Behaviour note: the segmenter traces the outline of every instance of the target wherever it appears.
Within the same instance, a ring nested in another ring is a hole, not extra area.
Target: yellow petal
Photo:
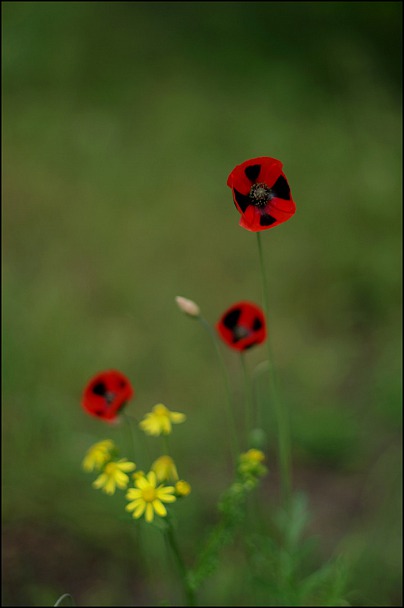
[[[144,504],[144,500],[140,499],[137,499],[131,502],[126,505],[125,509],[129,511],[137,508],[140,504]]]
[[[101,474],[93,483],[92,486],[97,489],[101,488],[105,484],[107,480],[107,476],[105,474]]]
[[[184,422],[186,419],[186,418],[185,414],[177,412],[171,412],[170,415],[170,417],[173,423],[177,423],[176,424]]]
[[[133,517],[137,519],[144,513],[146,507],[146,503],[143,501],[144,502],[140,503],[136,509],[133,514]]]
[[[137,479],[136,479],[135,483],[136,487],[142,490],[148,488],[150,484],[149,483],[148,479],[145,477],[141,477]]]
[[[115,486],[115,481],[113,478],[109,478],[105,485],[104,491],[108,494],[110,495],[114,494],[116,485]]]
[[[127,486],[129,482],[129,478],[126,474],[122,473],[118,476],[118,473],[115,477],[115,481],[117,486],[121,489],[126,489]]]
[[[159,516],[163,517],[167,515],[167,511],[166,509],[160,500],[157,499],[153,501],[152,505],[154,509]]]
[[[152,414],[147,414],[148,418],[146,418],[142,421],[139,424],[140,428],[146,433],[150,435],[154,435],[158,436],[160,433],[160,426],[156,417],[151,415]]]
[[[152,522],[154,517],[154,512],[153,507],[151,503],[147,503],[146,508],[145,518],[148,523]]]
[[[171,503],[176,501],[176,497],[173,495],[169,494],[165,495],[161,495],[159,492],[157,495],[159,499],[163,502],[167,503]]]
[[[87,456],[83,459],[82,463],[82,467],[85,471],[90,472],[92,471],[94,467],[94,463],[93,459],[89,456]]]
[[[162,485],[157,488],[157,490],[160,494],[161,493],[173,494],[175,492],[175,488],[172,486],[164,486]]]
[[[119,461],[118,464],[119,465],[118,468],[122,471],[128,472],[133,471],[136,467],[135,463],[129,462],[124,461],[124,462]]]
[[[157,480],[156,475],[154,471],[150,471],[147,476],[149,482],[151,486],[155,488],[156,486]]]
[[[136,489],[132,488],[130,489],[129,489],[126,495],[126,498],[130,500],[134,500],[139,498],[142,496],[142,492],[140,489]]]
[[[169,412],[168,408],[163,404],[159,403],[161,404],[156,404],[152,409],[153,412],[159,416],[163,416],[168,414]]]
[[[161,429],[164,434],[170,434],[172,429],[170,419],[167,417],[162,417],[160,422],[161,426]]]

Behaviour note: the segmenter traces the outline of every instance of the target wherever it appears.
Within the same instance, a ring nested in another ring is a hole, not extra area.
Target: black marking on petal
[[[257,331],[261,329],[262,328],[262,324],[261,320],[257,317],[255,317],[252,328],[254,330],[252,331]]]
[[[271,188],[273,192],[275,197],[287,200],[291,199],[290,198],[290,189],[287,181],[284,176],[281,175],[276,181],[272,188]]]
[[[278,220],[272,216],[268,214],[263,214],[260,218],[260,225],[263,226],[269,226],[276,222]]]
[[[104,396],[106,392],[106,387],[104,383],[103,382],[99,382],[92,388],[92,392],[97,395]]]
[[[94,411],[95,415],[100,416],[100,417],[104,415],[104,411],[99,409],[98,409]]]
[[[247,178],[253,182],[255,182],[258,178],[261,168],[261,164],[256,164],[258,165],[253,165],[246,167],[244,171]]]
[[[243,213],[244,213],[246,209],[251,203],[250,197],[248,195],[244,195],[236,190],[234,188],[234,194],[236,201]]]
[[[241,314],[241,310],[239,309],[235,309],[227,313],[223,319],[223,325],[232,331],[235,326],[236,326],[238,321]]]

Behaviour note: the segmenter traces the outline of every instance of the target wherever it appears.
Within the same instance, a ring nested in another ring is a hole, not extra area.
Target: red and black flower
[[[134,395],[134,391],[129,381],[124,374],[118,371],[112,370],[99,373],[89,381],[84,391],[82,399],[82,406],[88,413],[92,415],[107,421],[111,421],[115,419],[128,400]]]
[[[242,301],[229,308],[222,316],[216,325],[216,328],[223,341],[231,348],[239,351],[243,351],[257,344],[264,342],[266,338],[266,326],[264,314],[260,308],[253,303]]]
[[[290,219],[295,212],[296,206],[292,198],[287,179],[282,170],[283,165],[279,160],[268,157],[258,157],[247,161],[235,167],[228,177],[227,184],[232,190],[234,203],[241,216],[240,225],[246,229],[255,232],[271,228]]]

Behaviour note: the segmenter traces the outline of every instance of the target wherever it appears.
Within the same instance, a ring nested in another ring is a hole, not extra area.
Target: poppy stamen
[[[271,200],[274,196],[273,191],[264,183],[256,183],[251,187],[249,195],[250,200],[252,205],[259,207],[265,207],[269,200]]]
[[[245,338],[249,336],[251,332],[245,327],[243,326],[237,326],[232,330],[235,341],[237,341]]]
[[[116,395],[114,392],[108,391],[104,394],[104,397],[108,405],[110,405],[114,400],[116,396]]]

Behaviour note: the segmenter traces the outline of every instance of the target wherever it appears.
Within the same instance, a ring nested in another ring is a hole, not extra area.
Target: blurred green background
[[[231,479],[223,405],[226,395],[212,346],[201,327],[181,314],[173,301],[177,294],[194,299],[212,324],[236,300],[262,301],[255,235],[242,229],[225,180],[235,165],[257,155],[281,158],[298,210],[290,222],[262,233],[270,290],[270,332],[284,403],[291,409],[294,461],[294,486],[307,494],[312,514],[310,533],[317,537],[319,561],[344,551],[350,561],[350,605],[401,606],[401,131],[401,2],[3,2],[3,606],[52,605],[60,594],[70,592],[80,606],[153,605],[181,600],[175,575],[167,571],[164,547],[157,530],[133,527],[123,516],[123,494],[110,498],[90,488],[92,477],[80,470],[82,457],[92,442],[111,436],[131,458],[131,439],[125,426],[110,427],[85,415],[80,406],[81,391],[93,373],[115,367],[129,376],[137,393],[127,412],[140,418],[158,401],[187,414],[187,423],[175,428],[172,444],[180,473],[194,488],[188,500],[176,505],[181,544],[189,563],[216,515],[216,499]],[[204,605],[249,605],[242,585],[244,563],[232,549],[202,593]],[[270,473],[264,483],[267,509],[277,502],[276,431],[268,411]],[[240,362],[235,353],[224,351],[239,402],[242,396]],[[264,346],[247,353],[250,370],[266,358]],[[149,441],[153,456],[161,453],[158,441]]]

